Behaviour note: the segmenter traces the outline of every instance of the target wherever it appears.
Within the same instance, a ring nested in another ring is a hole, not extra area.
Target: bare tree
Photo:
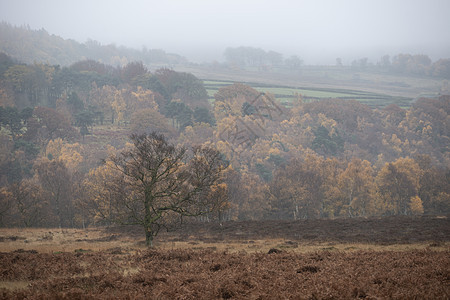
[[[128,191],[125,196],[118,202],[119,206],[115,215],[115,221],[121,224],[129,224],[140,225],[145,229],[146,241],[147,246],[153,246],[153,239],[158,233],[161,228],[168,228],[181,220],[181,216],[197,216],[208,214],[222,204],[217,202],[214,197],[208,197],[212,187],[222,181],[221,174],[225,166],[220,153],[214,149],[203,147],[194,148],[190,156],[185,148],[178,148],[168,143],[163,135],[152,133],[140,135],[132,135],[133,146],[110,158],[116,170],[123,174],[121,183]]]

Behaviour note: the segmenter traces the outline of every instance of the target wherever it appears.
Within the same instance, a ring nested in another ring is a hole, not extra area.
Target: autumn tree
[[[216,197],[210,198],[211,188],[220,182],[224,163],[219,152],[211,148],[201,147],[194,148],[189,158],[186,149],[176,147],[168,143],[163,135],[152,133],[130,136],[133,143],[130,149],[125,149],[121,153],[110,158],[118,172],[123,175],[122,184],[127,190],[126,197],[120,199],[121,210],[119,215],[115,216],[115,221],[124,224],[133,224],[142,226],[145,231],[147,245],[152,247],[153,239],[161,228],[169,228],[184,216],[195,216],[204,215],[216,209],[222,204],[215,202]]]
[[[23,65],[14,65],[9,68],[4,74],[7,84],[12,88],[16,95],[20,95],[22,94],[28,96],[33,96],[33,80],[34,71],[31,66]],[[34,101],[29,103],[34,105],[38,104]]]
[[[0,106],[0,126],[5,128],[8,129],[13,140],[16,140],[17,137],[20,136],[22,129],[25,127],[24,122],[22,115],[17,108],[13,107],[5,107]]]
[[[304,219],[321,217],[324,212],[323,204],[324,200],[324,191],[323,186],[325,179],[322,169],[324,161],[321,157],[313,154],[307,154],[303,161],[297,159],[293,159],[286,164],[281,166],[275,173],[270,187],[272,207],[272,213],[274,217],[283,219],[298,218]]]
[[[419,165],[422,171],[420,181],[420,185],[418,195],[423,202],[424,214],[447,214],[450,210],[450,170],[447,168],[439,168],[431,163],[431,157],[428,155],[420,155],[415,158],[415,160]]]
[[[77,205],[86,216],[91,217],[95,224],[105,224],[109,225],[113,223],[116,218],[120,215],[121,205],[121,199],[126,198],[126,189],[123,183],[123,174],[115,168],[113,162],[109,160],[103,164],[90,170],[83,181],[83,185],[85,196]]]
[[[59,160],[52,160],[44,159],[36,163],[35,170],[39,182],[49,200],[51,208],[55,217],[55,225],[62,227],[68,227],[73,226],[73,217],[74,211],[72,205],[71,193],[72,191],[71,176],[63,161]]]
[[[87,73],[91,72],[96,73],[102,75],[118,75],[119,71],[113,67],[99,62],[91,59],[85,59],[87,60],[83,60],[76,62],[70,66],[70,69],[74,70],[78,72],[82,72]]]
[[[146,67],[144,66],[142,62],[130,62],[120,70],[120,72],[121,78],[123,82],[129,82],[133,81],[133,79],[139,76],[145,75],[148,71]]]
[[[168,100],[175,99],[180,99],[192,109],[203,106],[207,107],[209,106],[208,95],[202,81],[190,73],[178,72],[168,69],[163,68],[156,71],[155,75],[158,79],[159,83],[163,86],[169,98]]]
[[[9,217],[11,213],[11,209],[13,205],[12,196],[11,192],[9,191],[7,187],[4,187],[0,188],[0,226],[2,227],[6,226],[9,222]]]
[[[241,171],[241,175],[239,177],[239,182],[233,187],[238,190],[238,195],[233,200],[232,204],[236,207],[237,211],[236,215],[239,220],[254,220],[263,219],[270,211],[269,194],[269,186],[256,174],[245,171]]]
[[[245,114],[243,108],[245,109],[245,103],[250,104],[254,102],[255,100],[261,93],[254,89],[249,86],[242,84],[235,84],[218,89],[220,90],[214,95],[215,100],[214,105],[214,114],[217,121],[219,121],[223,118],[231,116],[239,117]]]
[[[211,124],[203,123],[196,123],[191,126],[187,126],[185,129],[180,135],[177,140],[179,145],[182,145],[189,148],[195,145],[200,145],[205,143],[209,143],[213,140],[214,132],[214,128],[209,125]]]
[[[4,204],[8,205],[10,207],[8,225],[13,226],[28,227],[49,225],[48,221],[52,219],[49,208],[49,204],[45,196],[43,189],[32,179],[27,179],[14,183],[5,188],[1,197],[9,197]]]
[[[102,111],[104,115],[110,118],[111,124],[122,121],[123,119],[126,108],[126,103],[122,91],[113,86],[107,85],[98,88],[94,81],[89,96],[92,105],[94,105]]]
[[[158,95],[159,96],[155,97],[159,105],[166,101],[171,100],[171,95],[169,95],[167,90],[165,86],[161,83],[158,77],[149,73],[146,73],[146,74],[135,77],[132,83],[136,86],[139,87],[149,90]]]
[[[176,130],[169,124],[169,120],[167,119],[161,114],[157,110],[150,108],[139,110],[133,113],[131,117],[130,125],[130,129],[131,133],[136,134],[143,134],[147,133],[156,132],[164,135],[169,138],[176,136]]]
[[[432,65],[432,75],[438,77],[447,78],[445,79],[450,79],[450,59],[440,59]]]
[[[349,162],[346,169],[338,176],[338,190],[343,202],[342,210],[341,214],[349,217],[360,216],[366,216],[374,213],[373,208],[373,200],[375,194],[374,173],[372,166],[367,160],[362,161],[362,160],[355,158],[350,162]]]
[[[73,143],[73,144],[66,142],[59,138],[57,138],[48,142],[44,153],[46,157],[52,160],[59,160],[63,162],[68,171],[74,173],[77,169],[84,159],[82,154],[84,149],[79,143]]]
[[[30,120],[28,125],[29,133],[27,130],[27,134],[34,135],[34,139],[38,139],[38,143],[41,145],[45,145],[49,140],[56,138],[68,139],[72,139],[78,135],[77,131],[72,126],[65,117],[64,115],[55,110],[51,108],[45,107],[36,107],[33,113],[33,120]]]
[[[418,192],[420,188],[420,177],[422,173],[418,164],[412,158],[401,158],[391,163],[386,163],[384,167],[379,172],[376,179],[379,197],[384,201],[384,206],[385,212],[389,214],[397,214],[406,215],[418,212],[413,209],[418,208],[423,204],[418,205],[418,200],[422,201],[418,196]]]
[[[394,55],[392,63],[392,68],[391,68],[393,72],[410,74],[417,75],[426,75],[430,72],[432,60],[426,55],[421,54],[417,55],[405,54],[399,54],[395,56]]]
[[[127,109],[132,112],[134,112],[138,110],[148,108],[152,108],[156,110],[158,109],[158,105],[155,100],[155,95],[151,90],[145,89],[139,86],[138,86],[135,91],[131,91],[131,97],[126,97],[130,99],[127,102]]]
[[[39,151],[38,146],[26,139],[26,137],[28,130],[28,123],[33,111],[31,108],[26,108],[20,111],[15,107],[0,107],[0,144],[2,145],[0,151],[0,178],[6,178],[9,182],[20,181],[22,177],[28,175],[33,161]],[[6,183],[0,179],[0,185]]]

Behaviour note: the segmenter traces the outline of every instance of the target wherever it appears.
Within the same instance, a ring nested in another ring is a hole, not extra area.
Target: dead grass
[[[231,222],[222,226],[215,224],[187,224],[183,229],[170,233],[163,233],[156,238],[155,249],[146,249],[141,228],[37,229],[0,229],[0,299],[113,299],[261,299],[290,298],[303,299],[394,298],[398,299],[421,298],[449,298],[450,240],[447,218],[389,218],[377,220],[302,221],[298,222],[271,221],[257,222]]]
[[[32,250],[36,250],[41,253],[70,252],[74,252],[79,249],[95,251],[103,251],[119,247],[122,248],[130,248],[143,249],[146,247],[140,245],[136,239],[116,235],[107,233],[101,228],[77,229],[60,229],[50,228],[46,229],[30,228],[25,229],[19,228],[10,228],[12,229],[0,228],[0,237],[3,237],[3,242],[0,242],[0,252],[9,252],[21,249],[27,251]]]
[[[231,253],[245,252],[248,253],[266,253],[272,248],[281,249],[295,253],[306,253],[325,250],[332,251],[376,251],[406,251],[432,249],[435,251],[450,251],[450,243],[442,243],[438,244],[430,243],[398,244],[388,245],[384,245],[357,243],[320,243],[312,242],[303,244],[289,240],[279,239],[267,239],[263,240],[234,241],[210,243],[190,241],[176,242],[159,242],[154,245],[159,249],[164,250],[174,250],[179,249],[184,250],[191,249],[195,250],[204,249],[209,249],[222,252],[223,251]]]
[[[416,250],[404,252],[388,251],[337,251],[325,250],[308,253],[295,253],[284,250],[271,251],[267,253],[224,252],[209,250],[176,249],[172,250],[150,249],[131,254],[112,254],[104,252],[86,252],[51,254],[31,252],[20,252],[0,253],[0,281],[4,282],[0,290],[0,299],[179,299],[341,299],[358,298],[381,299],[447,299],[450,295],[448,284],[450,263],[449,252],[426,250]]]
[[[431,248],[436,251],[447,251],[450,246],[450,220],[445,217],[390,217],[388,218],[320,220],[291,221],[229,222],[220,225],[216,223],[189,223],[175,232],[162,232],[155,240],[156,248],[165,250],[186,249],[211,249],[219,251],[253,253],[258,252],[267,253],[268,249],[277,248],[299,253],[323,250],[352,251],[364,250],[371,251],[398,251],[421,250]],[[83,229],[27,228],[0,228],[0,252],[9,252],[21,249],[26,251],[35,250],[41,253],[53,253],[82,251],[132,252],[146,249],[142,229],[138,227],[105,227]]]
[[[0,290],[3,289],[9,290],[12,291],[24,289],[28,288],[31,282],[29,281],[0,281]]]
[[[306,253],[324,250],[335,251],[406,251],[431,249],[435,251],[450,251],[450,242],[424,242],[396,244],[337,242],[330,241],[326,242],[277,238],[255,239],[242,239],[238,240],[232,239],[216,240],[211,236],[203,235],[201,239],[195,236],[189,236],[182,239],[169,235],[162,234],[155,242],[155,248],[163,250],[185,250],[189,249],[198,250],[203,250],[207,249],[221,252],[224,251],[232,253],[242,252],[251,253],[266,253],[273,248],[281,249],[296,253]],[[35,250],[40,253],[83,252],[92,252],[135,253],[146,249],[143,237],[136,235],[113,234],[101,228],[77,229],[8,229],[2,228],[0,232],[0,236],[3,240],[0,244],[0,252],[13,252],[21,249],[25,251]]]

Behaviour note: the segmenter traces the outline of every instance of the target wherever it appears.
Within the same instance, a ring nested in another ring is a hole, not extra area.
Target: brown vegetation
[[[325,251],[303,254],[281,251],[270,254],[264,253],[237,253],[217,252],[210,250],[174,250],[168,251],[148,250],[132,255],[125,253],[100,252],[94,253],[85,252],[50,254],[18,251],[0,254],[2,269],[0,277],[3,282],[28,282],[27,288],[12,290],[2,289],[0,299],[12,298],[105,299],[117,298],[132,299],[173,299],[177,298],[190,299],[249,299],[298,298],[320,299],[327,298],[447,298],[450,294],[448,286],[450,263],[447,252],[424,251],[398,252],[372,252],[368,251],[348,252],[333,252]]]
[[[140,299],[262,299],[285,298],[315,299],[334,298],[422,298],[445,299],[450,296],[449,281],[450,270],[449,247],[450,231],[449,220],[444,217],[392,217],[388,218],[288,221],[230,222],[222,224],[189,224],[177,231],[160,235],[156,244],[157,250],[146,250],[140,228],[126,227],[93,228],[85,230],[25,229],[0,229],[0,299],[53,299],[109,299],[113,298]]]
[[[226,222],[222,224],[211,224],[207,225],[199,223],[187,224],[182,229],[172,233],[165,233],[164,237],[170,235],[174,238],[178,236],[190,237],[197,240],[214,242],[236,240],[269,239],[275,239],[279,238],[304,242],[321,243],[325,242],[344,243],[362,243],[388,245],[393,244],[408,244],[433,241],[438,242],[447,242],[450,238],[450,220],[446,218],[426,217],[403,217],[365,218],[322,220],[280,221],[276,220],[264,221]]]

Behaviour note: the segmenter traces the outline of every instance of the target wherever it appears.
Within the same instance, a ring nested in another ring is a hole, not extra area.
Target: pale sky
[[[44,29],[53,34],[83,42],[92,39],[104,44],[114,44],[140,49],[144,46],[176,53],[198,62],[216,60],[223,60],[223,53],[226,47],[250,46],[281,52],[284,56],[297,55],[308,64],[334,64],[336,58],[341,57],[346,64],[355,59],[367,57],[374,63],[384,54],[394,55],[400,53],[427,54],[434,60],[441,58],[450,58],[450,0],[273,0],[127,0],[78,0],[74,1],[56,0],[0,0],[0,20],[15,25],[28,25],[33,29]]]

